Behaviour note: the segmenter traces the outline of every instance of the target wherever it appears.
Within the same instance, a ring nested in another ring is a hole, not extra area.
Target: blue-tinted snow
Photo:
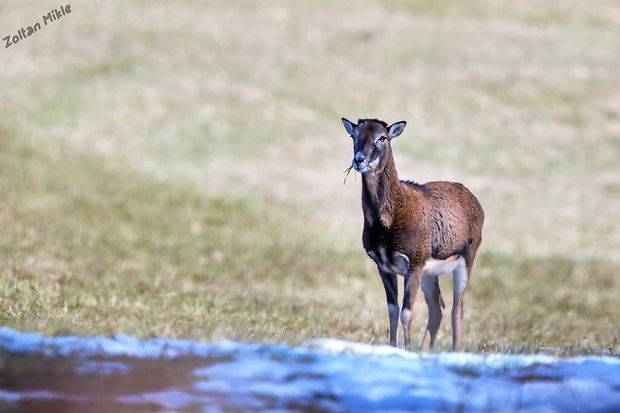
[[[160,339],[138,340],[128,335],[118,335],[113,338],[48,337],[35,333],[23,333],[0,327],[0,406],[17,411],[45,412],[78,411],[164,411],[168,412],[269,411],[349,411],[353,412],[446,411],[505,411],[544,412],[567,411],[608,412],[620,411],[620,359],[609,357],[584,357],[561,359],[545,355],[477,355],[465,353],[442,353],[422,355],[387,346],[374,346],[329,339],[318,339],[297,348],[275,345],[248,344],[228,341],[212,344],[199,343],[187,340]]]

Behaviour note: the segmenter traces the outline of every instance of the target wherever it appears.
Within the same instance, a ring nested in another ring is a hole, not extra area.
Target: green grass
[[[375,269],[361,247],[360,179],[351,175],[343,186],[344,172],[353,154],[339,117],[378,117],[387,121],[408,120],[408,127],[393,144],[400,177],[422,182],[439,179],[462,181],[480,198],[487,216],[482,247],[467,295],[465,345],[471,351],[537,351],[544,347],[576,353],[620,351],[620,318],[614,300],[620,293],[620,58],[620,8],[612,0],[596,0],[587,7],[570,1],[519,2],[477,0],[461,4],[447,1],[383,2],[192,2],[72,3],[72,13],[0,53],[0,304],[2,325],[49,334],[134,334],[140,337],[159,336],[297,343],[323,336],[377,343],[387,343],[387,314],[383,290]],[[57,3],[10,1],[0,5],[2,37],[36,21]],[[415,341],[420,342],[427,312],[420,294],[415,313]],[[440,331],[439,350],[450,347],[449,315]],[[441,286],[450,307],[451,283],[446,276]]]

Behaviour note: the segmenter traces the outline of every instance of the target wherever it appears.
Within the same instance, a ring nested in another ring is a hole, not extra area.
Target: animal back
[[[456,254],[461,255],[468,255],[469,250],[477,248],[481,240],[481,236],[484,219],[484,212],[478,200],[465,186],[460,183],[441,181],[436,181],[424,184],[430,199],[432,227],[432,256],[440,260]]]

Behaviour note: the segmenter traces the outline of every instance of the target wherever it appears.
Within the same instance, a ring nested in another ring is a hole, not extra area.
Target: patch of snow
[[[156,406],[156,410],[181,412],[190,411],[273,411],[286,412],[314,410],[363,412],[446,411],[522,411],[527,412],[584,411],[607,412],[620,411],[620,358],[591,356],[563,359],[545,355],[520,355],[452,353],[419,354],[387,346],[376,346],[331,339],[315,339],[296,349],[280,345],[249,344],[230,341],[209,344],[163,338],[142,340],[126,335],[111,337],[47,337],[37,333],[23,333],[0,327],[0,351],[11,388],[0,389],[0,403],[18,410],[25,405],[45,410],[46,403],[60,400],[80,411],[105,404],[108,410],[139,409]]]
[[[335,354],[349,354],[359,356],[395,356],[407,358],[419,359],[421,355],[398,348],[392,346],[384,345],[377,346],[363,343],[356,343],[337,339],[323,338],[315,339],[305,344],[304,347],[314,350],[319,350],[323,352],[329,352]]]

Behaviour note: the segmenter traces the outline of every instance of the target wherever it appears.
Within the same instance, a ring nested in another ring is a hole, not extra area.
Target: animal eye
[[[385,136],[381,136],[378,140],[378,141],[383,143],[384,141],[385,143],[386,138]]]

